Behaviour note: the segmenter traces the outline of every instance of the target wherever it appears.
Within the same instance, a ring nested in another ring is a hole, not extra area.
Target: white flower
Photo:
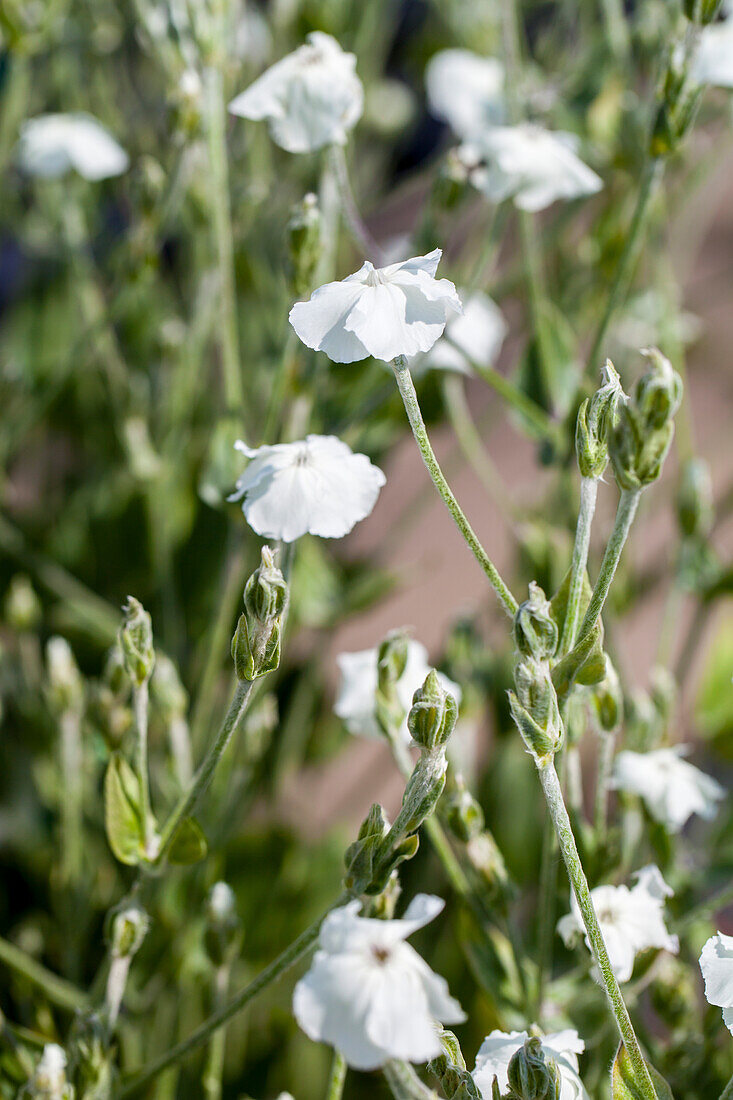
[[[608,953],[612,969],[620,982],[628,981],[632,974],[636,954],[650,948],[664,949],[676,954],[679,949],[678,937],[668,934],[664,921],[664,900],[674,892],[664,881],[658,868],[652,864],[635,873],[636,883],[631,890],[626,886],[601,885],[590,892]],[[571,898],[571,912],[558,922],[557,930],[569,947],[585,929],[574,895]],[[586,944],[590,947],[586,934]]]
[[[361,116],[363,108],[363,87],[355,71],[356,60],[353,54],[344,52],[334,38],[322,32],[313,32],[307,36],[307,44],[300,47],[267,70],[261,77],[228,104],[231,113],[253,120],[268,120],[272,139],[288,152],[299,153],[310,152],[332,143],[344,144],[347,135]]]
[[[18,148],[18,158],[21,168],[30,175],[46,178],[59,178],[72,169],[87,180],[96,181],[121,174],[128,168],[129,159],[125,151],[98,121],[91,116],[83,113],[67,114],[56,113],[41,115],[26,121],[22,126]]]
[[[349,732],[354,735],[370,737],[381,737],[380,728],[375,717],[375,696],[378,684],[378,650],[374,648],[358,652],[338,654],[337,663],[340,674],[340,682],[334,709],[335,714],[344,721]],[[400,731],[407,744],[411,740],[407,724],[407,714],[412,704],[413,694],[423,683],[432,667],[429,663],[427,651],[422,644],[412,639],[407,640],[407,659],[404,671],[396,685],[396,692],[405,715]],[[437,674],[442,688],[452,694],[460,704],[461,688],[442,673]]]
[[[308,301],[295,303],[290,313],[290,322],[303,343],[310,348],[323,351],[332,361],[342,363],[353,362],[370,356],[389,362],[399,355],[409,356],[428,351],[443,333],[449,309],[460,314],[462,308],[454,284],[445,279],[436,280],[435,275],[442,253],[439,248],[424,256],[412,258],[377,270],[368,260],[360,270],[341,281],[328,283],[316,290]]]
[[[291,542],[308,533],[325,538],[342,538],[361,520],[371,513],[385,479],[384,473],[363,454],[354,454],[346,443],[336,437],[310,434],[303,441],[251,448],[241,441],[235,442],[235,448],[252,460],[236,483],[236,491],[227,499],[234,501],[244,497],[242,509],[249,525],[262,537]]]
[[[490,1100],[492,1093],[492,1083],[495,1075],[502,1093],[508,1086],[507,1070],[512,1057],[524,1044],[529,1035],[526,1031],[505,1033],[495,1029],[485,1039],[477,1054],[476,1065],[472,1075],[475,1082],[485,1100]],[[567,1029],[560,1032],[541,1036],[541,1043],[544,1054],[555,1060],[560,1074],[561,1084],[559,1100],[587,1100],[588,1095],[578,1076],[578,1054],[583,1052],[585,1045],[575,1030]]]
[[[487,127],[502,121],[504,113],[504,67],[498,59],[482,57],[466,49],[454,48],[440,51],[433,56],[427,66],[425,77],[428,101],[432,113],[449,124],[456,134],[466,140],[478,135]]]
[[[602,186],[602,180],[577,156],[578,140],[575,135],[561,131],[552,132],[534,124],[524,123],[514,126],[499,126],[485,130],[482,135],[460,150],[463,160],[475,165],[470,174],[471,182],[495,203],[511,198],[518,208],[528,211],[540,211],[560,199],[572,199],[597,192]]]
[[[67,1086],[66,1073],[67,1058],[63,1048],[57,1044],[51,1043],[44,1046],[42,1056],[36,1067],[33,1079],[34,1095],[52,1100],[64,1100]]]
[[[209,915],[213,920],[222,922],[232,916],[236,916],[236,899],[233,891],[229,884],[223,881],[218,881],[212,887],[209,893],[207,906]]]
[[[473,374],[472,362],[484,366],[492,365],[508,332],[508,326],[500,309],[491,298],[479,291],[470,295],[463,300],[463,313],[449,317],[446,325],[445,336],[450,338],[451,344],[444,338],[440,339],[419,363],[418,371],[433,368],[454,371],[468,375]]]
[[[709,1003],[723,1008],[723,1021],[733,1034],[733,937],[717,932],[703,947],[699,962],[705,985],[705,996]]]
[[[711,777],[681,758],[690,751],[689,746],[678,745],[643,753],[639,753],[626,750],[619,753],[615,760],[612,783],[615,788],[641,796],[652,817],[673,833],[679,832],[693,813],[709,819],[715,815],[718,802],[726,796],[723,787]]]
[[[733,89],[733,18],[729,17],[726,21],[707,26],[702,29],[691,67],[692,78],[701,84],[705,83]]]
[[[329,1043],[341,1052],[349,1066],[363,1070],[376,1069],[392,1058],[421,1063],[439,1055],[443,1051],[434,1022],[455,1023],[466,1019],[457,1001],[450,996],[445,980],[432,972],[415,950],[404,942],[408,936],[435,918],[445,904],[439,897],[420,894],[411,902],[403,919],[379,920],[359,917],[360,902],[355,900],[329,914],[321,925],[318,950],[308,973],[296,985],[292,1006],[298,1024],[311,1039]]]

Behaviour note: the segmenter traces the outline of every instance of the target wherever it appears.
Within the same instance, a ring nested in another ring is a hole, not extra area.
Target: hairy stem
[[[75,891],[79,889],[82,874],[83,858],[83,759],[81,739],[81,714],[76,710],[67,710],[60,716],[61,744],[61,757],[63,781],[63,796],[61,802],[61,835],[62,839],[61,866],[62,878],[66,886]]]
[[[347,1065],[343,1055],[337,1050],[334,1051],[325,1100],[341,1100],[343,1093],[347,1069]]]
[[[383,1067],[383,1073],[392,1093],[396,1100],[436,1100],[436,1094],[425,1085],[417,1075],[412,1066],[403,1061],[395,1060],[390,1060]]]
[[[562,657],[570,651],[574,644],[579,621],[584,578],[587,565],[592,523],[596,505],[598,479],[583,477],[581,481],[579,510],[571,562],[571,573],[566,614],[563,627],[558,656]]]
[[[622,490],[618,506],[613,529],[606,548],[599,573],[588,608],[579,631],[579,639],[585,638],[595,626],[602,612],[625,543],[638,506],[641,489]]]
[[[481,544],[459,505],[444,476],[430,443],[406,359],[402,355],[394,360],[393,365],[395,376],[415,439],[432,480],[466,542],[489,580],[507,614],[512,618],[517,610],[517,603]]]
[[[611,964],[578,852],[553,758],[536,758],[538,773],[576,901],[582,916],[591,950],[601,977],[602,984],[624,1045],[634,1070],[636,1080],[644,1100],[658,1100],[656,1092]]]
[[[209,1040],[207,1056],[202,1080],[203,1092],[205,1100],[221,1100],[226,1037],[226,1028],[223,1026],[212,1034]],[[217,968],[214,976],[213,989],[213,995],[214,1007],[217,1012],[225,1004],[229,980],[229,966],[225,964]]]

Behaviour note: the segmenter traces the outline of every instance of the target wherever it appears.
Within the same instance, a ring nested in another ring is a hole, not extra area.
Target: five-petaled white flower
[[[495,203],[511,198],[519,209],[533,212],[544,209],[559,199],[571,199],[596,193],[603,185],[599,176],[577,156],[578,140],[574,134],[558,131],[552,132],[535,124],[524,123],[514,126],[498,126],[487,129],[459,150],[460,157],[470,168],[469,177],[474,186]]]
[[[471,1075],[485,1100],[490,1100],[492,1093],[492,1083],[495,1076],[502,1093],[508,1086],[507,1069],[512,1058],[529,1036],[527,1031],[514,1031],[507,1033],[495,1030],[486,1037],[477,1054],[475,1069]],[[558,1100],[587,1100],[588,1095],[578,1076],[578,1055],[584,1051],[586,1045],[575,1030],[567,1029],[563,1031],[540,1036],[543,1054],[555,1060],[560,1074],[561,1088]]]
[[[680,948],[678,938],[668,932],[664,922],[664,900],[673,893],[656,866],[650,865],[635,873],[636,882],[632,890],[625,886],[600,885],[590,892],[614,973],[620,982],[628,981],[632,975],[636,953],[652,948],[664,949],[676,954]],[[567,946],[571,946],[585,928],[574,895],[571,898],[571,912],[559,920],[557,928]],[[586,934],[586,944],[591,947]]]
[[[710,938],[703,947],[699,962],[705,985],[705,996],[710,1004],[722,1008],[723,1021],[733,1035],[733,937],[719,932]]]
[[[321,925],[318,948],[309,971],[296,985],[292,1005],[298,1024],[310,1038],[330,1044],[339,1050],[349,1065],[362,1070],[376,1069],[392,1058],[421,1063],[438,1056],[442,1050],[435,1022],[456,1023],[466,1019],[459,1004],[449,993],[446,981],[434,973],[412,947],[404,942],[408,936],[435,918],[445,905],[441,898],[423,894],[415,896],[402,919],[382,920],[359,917],[360,902],[355,900],[329,914]]]
[[[729,88],[733,88],[733,13],[726,20],[705,27],[701,30],[699,41],[692,60],[691,69],[692,78],[698,82]]]
[[[463,313],[448,318],[444,335],[418,363],[416,373],[431,368],[453,371],[469,375],[474,374],[472,363],[488,367],[494,362],[508,331],[507,323],[498,305],[488,296],[480,292],[476,292],[463,299]]]
[[[370,513],[386,480],[383,472],[364,455],[352,452],[348,445],[336,437],[310,434],[303,441],[251,448],[240,440],[234,447],[251,460],[236,484],[236,491],[227,498],[232,502],[243,498],[242,509],[246,519],[255,532],[263,537],[291,542],[308,533],[325,538],[341,538]]]
[[[718,802],[725,797],[725,791],[717,781],[681,758],[690,751],[689,746],[678,745],[642,753],[625,750],[619,753],[615,760],[612,785],[617,789],[636,794],[642,798],[652,817],[673,833],[679,832],[692,814],[709,819],[716,814]]]
[[[377,737],[381,735],[375,714],[375,699],[378,683],[378,649],[341,654],[336,657],[341,679],[333,712],[344,721],[349,732],[357,736]],[[423,683],[432,667],[429,663],[427,651],[423,645],[413,639],[407,639],[407,661],[402,675],[396,684],[396,694],[405,713],[400,732],[407,744],[411,740],[407,724],[407,714],[411,706],[414,693]],[[442,673],[437,674],[442,688],[452,694],[460,704],[461,688]]]
[[[248,88],[229,103],[229,112],[253,120],[268,120],[272,140],[291,153],[311,152],[331,143],[343,144],[363,112],[363,87],[355,71],[356,58],[353,54],[344,52],[333,36],[320,32],[313,32],[307,36],[307,42],[271,67]]]
[[[129,166],[128,154],[96,119],[84,113],[52,113],[37,116],[26,121],[22,126],[18,146],[18,160],[21,168],[30,175],[45,178],[59,178],[72,169],[89,181],[96,181],[122,174]]]
[[[295,303],[288,318],[301,341],[310,348],[323,351],[333,362],[344,363],[357,361],[369,356],[389,362],[398,356],[410,356],[429,351],[445,330],[448,311],[462,312],[462,308],[454,284],[446,279],[436,279],[435,275],[442,253],[438,248],[430,253],[377,269],[368,261],[355,273],[340,281],[328,283],[315,290],[309,301]]]
[[[504,67],[498,59],[483,57],[465,49],[452,48],[437,52],[428,63],[425,75],[428,103],[433,114],[448,123],[458,136],[467,141],[480,134],[486,127],[495,125],[504,119]]]

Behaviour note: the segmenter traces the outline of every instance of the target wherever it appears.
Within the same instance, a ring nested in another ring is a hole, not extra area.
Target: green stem
[[[75,710],[67,710],[60,716],[62,774],[63,778],[63,796],[61,802],[61,835],[62,839],[61,868],[62,879],[66,887],[75,892],[79,887],[82,875],[83,859],[83,760],[81,740],[81,714]]]
[[[728,1082],[726,1086],[719,1099],[720,1100],[733,1100],[733,1075]]]
[[[591,374],[596,371],[604,342],[612,319],[616,310],[626,297],[643,241],[645,227],[652,202],[662,178],[664,169],[664,159],[649,157],[644,167],[639,191],[632,219],[621,256],[618,263],[604,313],[596,331],[587,360],[587,372]]]
[[[562,657],[570,651],[574,644],[579,621],[584,579],[587,565],[591,531],[596,505],[598,483],[596,478],[581,477],[579,510],[571,562],[571,572],[566,613],[560,643],[558,656]]]
[[[160,864],[168,853],[183,820],[192,815],[211,781],[215,770],[231,739],[247,707],[253,681],[237,681],[236,690],[216,739],[199,767],[189,789],[183,793],[162,830],[159,850],[155,860],[155,864]]]
[[[209,1043],[207,1056],[202,1082],[205,1100],[221,1100],[226,1037],[226,1028],[223,1026],[212,1034]],[[229,980],[229,965],[223,965],[217,969],[214,978],[214,1006],[216,1011],[220,1010],[225,1004]]]
[[[64,979],[57,976],[10,941],[0,937],[0,962],[42,990],[50,1002],[69,1011],[86,1010],[89,1006],[89,1000],[86,994]]]
[[[383,1073],[392,1093],[396,1100],[436,1100],[436,1094],[425,1085],[417,1075],[411,1065],[403,1061],[389,1060],[383,1067]]]
[[[244,1008],[264,989],[299,961],[316,943],[322,922],[332,909],[342,905],[348,900],[348,895],[343,893],[329,910],[320,917],[281,953],[276,959],[223,1006],[213,1014],[190,1035],[162,1055],[121,1087],[118,1094],[118,1100],[123,1100],[138,1093],[160,1073],[206,1042],[224,1024]]]
[[[594,590],[579,632],[579,640],[584,639],[594,628],[602,612],[619,560],[638,506],[641,493],[640,489],[622,490],[612,532],[608,542]]]
[[[133,686],[133,706],[137,736],[136,745],[136,766],[140,789],[140,802],[146,850],[151,855],[154,828],[151,810],[148,756],[148,708],[149,692],[148,683],[146,679],[142,684]]]
[[[576,845],[553,758],[535,759],[543,791],[556,833],[575,898],[584,921],[588,939],[604,988],[622,1040],[634,1071],[636,1080],[643,1100],[658,1100],[657,1095],[610,961]]]
[[[211,193],[212,215],[219,272],[221,304],[221,352],[226,406],[230,412],[239,412],[243,404],[243,390],[240,363],[233,250],[232,245],[233,235],[230,205],[226,137],[226,109],[222,73],[220,67],[212,66],[204,73]]]
[[[326,1094],[325,1100],[341,1100],[343,1093],[347,1069],[347,1065],[343,1056],[338,1050],[334,1050],[332,1062]]]
[[[430,443],[407,362],[404,356],[399,356],[393,362],[394,373],[414,436],[432,480],[466,542],[488,578],[507,614],[513,618],[518,608],[517,603],[481,544],[461,509],[444,476]]]
[[[542,1021],[545,986],[552,970],[553,960],[553,947],[555,928],[555,899],[557,884],[556,857],[556,839],[552,820],[548,811],[543,822],[540,873],[537,908],[538,920],[538,936],[537,967],[532,1016],[538,1023]]]

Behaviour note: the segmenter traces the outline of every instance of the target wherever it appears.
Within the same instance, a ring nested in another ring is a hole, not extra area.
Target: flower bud
[[[108,651],[103,673],[103,681],[117,699],[129,696],[130,681],[121,647],[118,640]]]
[[[552,617],[550,605],[542,588],[533,581],[529,586],[529,597],[519,607],[514,618],[513,631],[515,645],[521,655],[539,660],[552,656],[557,648],[558,636],[558,625]]]
[[[154,698],[168,720],[185,715],[188,709],[188,695],[182,684],[175,664],[168,656],[159,652],[156,657],[156,662],[151,681],[151,690]]]
[[[47,698],[50,707],[56,715],[72,712],[80,712],[83,707],[84,690],[82,677],[72,651],[67,641],[63,637],[55,636],[49,639],[46,647],[47,669]]]
[[[41,1058],[29,1083],[28,1094],[34,1100],[72,1100],[73,1094],[73,1087],[67,1082],[66,1073],[67,1058],[64,1049],[57,1044],[51,1043],[44,1046]]]
[[[695,21],[702,25],[706,25],[712,23],[717,17],[722,5],[722,0],[683,0],[683,9],[686,17],[691,21]]]
[[[676,504],[678,521],[683,537],[705,539],[709,532],[713,522],[712,485],[709,467],[703,459],[693,458],[685,462],[682,468],[677,493]]]
[[[608,461],[608,435],[615,421],[618,402],[622,392],[619,376],[609,359],[603,368],[601,385],[592,398],[585,400],[579,409],[576,427],[575,443],[577,458],[581,476],[588,478],[600,478],[605,469]]]
[[[19,632],[28,632],[33,630],[41,620],[41,605],[37,595],[28,577],[21,574],[17,574],[12,577],[5,597],[4,608],[5,617],[9,626]]]
[[[487,899],[490,903],[501,907],[510,899],[514,892],[514,888],[510,880],[503,856],[492,834],[488,830],[484,830],[477,835],[471,837],[466,846],[466,856],[471,866],[482,882],[483,890]]]
[[[290,217],[286,227],[288,250],[291,268],[293,290],[298,297],[305,297],[310,294],[321,253],[321,233],[322,221],[317,196],[308,192],[301,201],[292,208]]]
[[[611,733],[618,729],[623,719],[624,706],[622,692],[618,674],[609,657],[605,655],[606,670],[604,678],[590,690],[599,727],[603,732]]]
[[[464,843],[468,843],[472,837],[478,836],[483,830],[485,821],[483,812],[479,804],[468,789],[461,774],[455,776],[452,789],[445,802],[445,813],[447,824],[455,836]]]
[[[525,1040],[523,1047],[514,1054],[507,1068],[507,1074],[511,1096],[517,1100],[559,1100],[561,1085],[558,1067],[553,1059],[547,1057],[543,1051],[540,1038],[531,1037]]]
[[[261,552],[261,563],[248,580],[245,588],[244,597],[245,612],[241,615],[232,642],[232,654],[238,679],[252,681],[279,666],[282,623],[288,600],[288,586],[280,570],[275,564],[273,552],[265,545]]]
[[[124,617],[122,626],[118,635],[126,670],[134,685],[140,686],[150,678],[155,660],[151,617],[136,598],[129,596],[123,608]]]
[[[413,702],[407,718],[408,728],[414,741],[423,748],[430,750],[446,743],[455,726],[458,710],[455,698],[441,687],[436,671],[431,669],[422,687],[417,689],[413,696]]]
[[[447,759],[442,745],[431,749],[424,749],[406,785],[400,812],[394,826],[396,832],[408,835],[417,832],[420,826],[434,811],[445,787],[447,768]]]
[[[650,366],[637,383],[632,397],[620,402],[618,420],[611,434],[609,448],[615,476],[620,488],[627,490],[636,490],[655,480],[658,476],[672,440],[674,430],[673,417],[680,403],[682,394],[682,381],[667,359],[656,348],[643,351],[650,361]]]
[[[346,873],[344,877],[344,886],[353,893],[374,896],[382,894],[387,887],[397,865],[406,859],[412,858],[420,845],[417,836],[404,836],[404,830],[396,831],[397,821],[391,829],[383,808],[375,803],[360,828],[357,840],[347,848],[345,855]]]
[[[407,662],[408,652],[408,638],[404,631],[391,631],[380,645],[378,652],[378,681],[380,690],[393,685],[403,676]]]
[[[509,691],[509,700],[512,716],[530,751],[537,757],[544,757],[556,751],[561,744],[563,730],[556,693],[552,680],[548,662],[526,658],[515,666],[515,679],[516,693]]]
[[[231,888],[226,882],[218,881],[210,890],[206,907],[205,947],[212,964],[217,968],[231,961],[238,952],[241,944],[242,934],[242,925],[236,909],[236,898]]]
[[[398,872],[393,869],[385,886],[379,894],[371,897],[368,915],[376,919],[389,920],[394,917],[396,906],[402,892]]]
[[[130,906],[115,913],[111,924],[110,945],[111,953],[114,958],[121,958],[132,959],[141,946],[149,927],[149,918],[143,909],[138,906]]]
[[[428,1063],[428,1070],[438,1081],[445,1096],[452,1100],[480,1100],[481,1094],[466,1066],[465,1060],[456,1036],[450,1031],[440,1026],[439,1037],[444,1053]]]

